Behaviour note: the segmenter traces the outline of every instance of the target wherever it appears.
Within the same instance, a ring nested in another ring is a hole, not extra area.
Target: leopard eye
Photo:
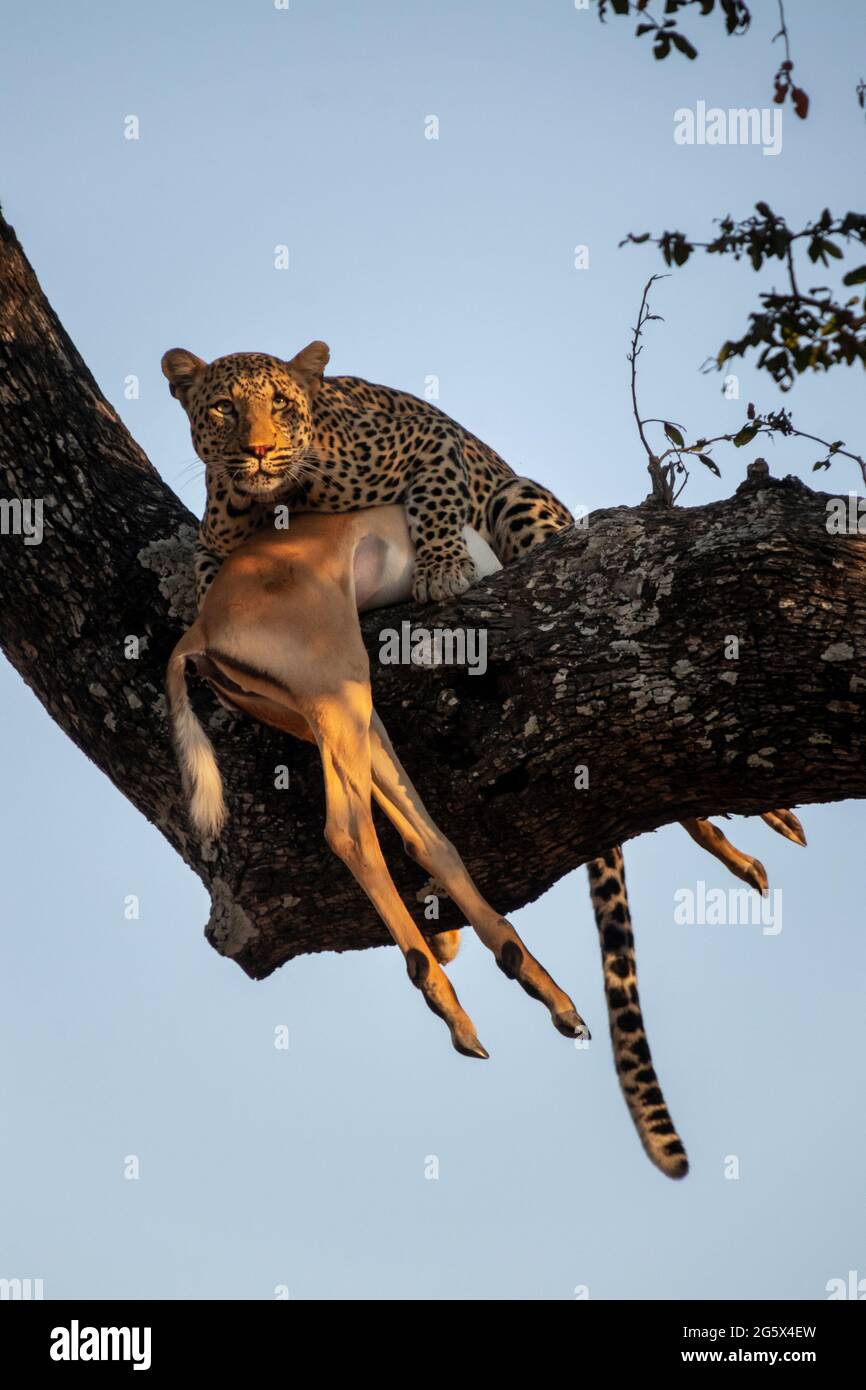
[[[234,404],[229,398],[222,398],[212,404],[211,409],[221,416],[228,416],[234,413]]]
[[[281,393],[277,392],[273,394],[272,404],[275,409],[281,409],[286,407],[289,403],[287,397]]]

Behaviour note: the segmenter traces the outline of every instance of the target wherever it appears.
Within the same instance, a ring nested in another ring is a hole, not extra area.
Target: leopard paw
[[[446,559],[416,560],[413,588],[413,599],[419,603],[436,602],[462,594],[476,582],[478,577],[475,563],[468,556],[462,559]]]

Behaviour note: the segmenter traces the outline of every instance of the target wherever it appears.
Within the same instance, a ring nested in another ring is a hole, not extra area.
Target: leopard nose
[[[262,443],[245,446],[245,452],[252,455],[262,462],[266,457],[275,448],[274,444],[266,444]]]

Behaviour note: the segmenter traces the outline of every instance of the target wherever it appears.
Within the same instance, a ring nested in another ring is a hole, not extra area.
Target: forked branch
[[[707,507],[602,510],[447,607],[407,607],[366,617],[363,626],[372,660],[375,701],[400,755],[435,819],[455,842],[485,897],[506,914],[535,898],[569,870],[633,835],[691,817],[866,796],[866,535],[828,533],[827,498],[794,481],[760,480],[742,484],[734,497]],[[217,747],[227,783],[230,824],[217,844],[201,844],[190,828],[167,730],[163,682],[166,659],[188,620],[189,567],[194,520],[156,473],[102,394],[46,301],[11,229],[0,221],[0,468],[9,518],[26,499],[44,502],[44,539],[31,545],[8,525],[0,539],[0,645],[54,720],[159,830],[204,882],[213,900],[207,939],[256,978],[301,952],[355,949],[385,942],[381,922],[324,842],[321,774],[315,751],[241,719],[233,723],[201,687],[193,698]],[[403,624],[473,628],[486,634],[487,669],[482,675],[457,666],[379,665],[380,631]],[[438,921],[424,914],[424,878],[383,828],[382,843],[402,896],[425,931],[460,924],[454,908],[443,898]]]

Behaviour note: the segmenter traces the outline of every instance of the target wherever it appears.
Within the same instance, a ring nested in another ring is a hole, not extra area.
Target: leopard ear
[[[161,362],[162,373],[168,379],[171,394],[185,404],[185,394],[208,365],[201,359],[185,349],[176,348],[167,351],[163,356]]]
[[[330,357],[328,345],[321,341],[313,341],[286,364],[300,380],[310,395],[314,394],[321,384],[323,374]]]

